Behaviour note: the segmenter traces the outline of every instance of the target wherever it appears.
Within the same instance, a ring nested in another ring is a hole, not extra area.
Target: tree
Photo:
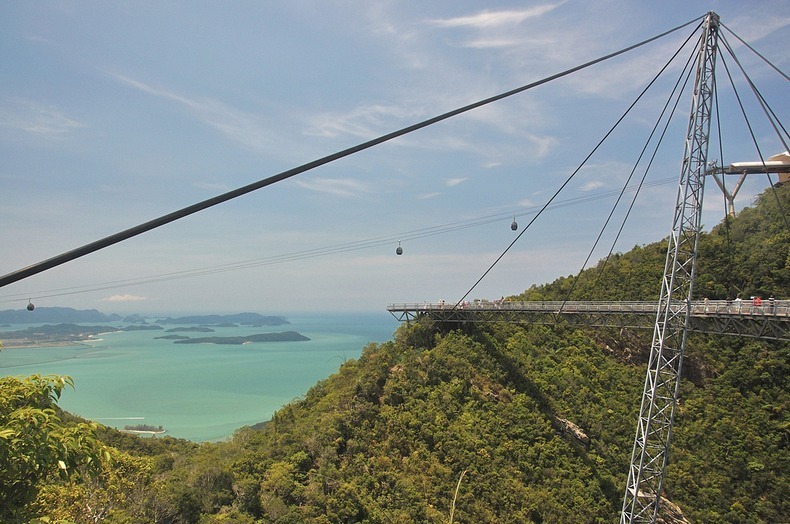
[[[0,377],[0,522],[26,522],[35,516],[31,504],[37,494],[41,484],[47,477],[58,475],[64,478],[78,474],[78,470],[89,472],[98,470],[102,460],[108,456],[105,448],[95,437],[96,424],[90,423],[66,424],[61,418],[56,404],[65,386],[74,386],[70,377],[33,375],[27,378],[9,377]]]

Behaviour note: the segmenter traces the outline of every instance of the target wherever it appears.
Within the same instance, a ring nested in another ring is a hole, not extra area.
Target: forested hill
[[[701,236],[694,292],[696,298],[723,299],[741,297],[745,299],[753,296],[790,298],[790,260],[788,250],[790,239],[790,183],[767,190],[756,200],[755,206],[741,209],[735,218],[726,218]],[[668,243],[664,241],[635,247],[627,253],[614,255],[578,275],[560,278],[551,283],[533,286],[516,297],[523,300],[557,299],[592,300],[658,300]]]
[[[86,507],[105,508],[107,522],[438,523],[601,523],[618,521],[645,373],[639,359],[623,360],[611,344],[630,345],[633,352],[646,351],[650,334],[581,330],[569,327],[496,325],[446,333],[426,321],[399,328],[391,342],[367,346],[358,360],[347,360],[336,374],[314,386],[304,397],[285,406],[261,427],[240,429],[229,442],[198,445],[166,438],[143,440],[107,430],[100,437],[117,448],[114,461],[97,481],[50,481],[39,494],[36,512],[87,523]],[[699,373],[682,383],[682,400],[676,419],[665,494],[690,522],[778,523],[790,516],[790,436],[789,345],[733,338],[691,335],[687,352]],[[776,202],[790,210],[790,187],[780,187],[776,194],[767,191],[751,209],[742,209],[735,219],[716,226],[702,238],[697,294],[714,298],[759,295],[789,298],[788,253],[790,234]],[[526,290],[519,298],[565,298],[572,286],[574,299],[656,299],[665,256],[664,243],[658,242],[618,255],[579,275]]]

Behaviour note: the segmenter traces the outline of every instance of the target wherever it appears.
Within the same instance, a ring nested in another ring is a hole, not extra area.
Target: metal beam
[[[470,303],[458,308],[443,304],[391,304],[386,308],[399,322],[413,322],[425,316],[435,322],[460,326],[468,324],[495,323],[500,322],[525,325],[534,324],[554,325],[559,322],[566,322],[574,326],[626,328],[631,329],[653,329],[657,311],[657,303],[653,301],[537,301],[528,302],[507,301],[497,302]],[[790,300],[767,300],[758,305],[747,301],[699,300],[691,303],[688,329],[694,332],[785,341],[790,341]],[[682,308],[682,302],[674,306]]]
[[[678,399],[682,363],[690,317],[690,309],[701,225],[702,203],[710,128],[719,23],[719,16],[710,11],[706,18],[699,45],[695,83],[671,234],[669,238],[667,254],[652,343],[621,515],[621,524],[654,523],[658,518],[675,410]]]

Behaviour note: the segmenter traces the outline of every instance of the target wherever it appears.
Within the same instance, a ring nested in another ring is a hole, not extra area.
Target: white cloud
[[[453,187],[458,185],[468,180],[468,177],[464,177],[462,178],[451,178],[446,180],[445,183],[448,187]]]
[[[144,301],[148,300],[147,297],[135,295],[127,294],[123,294],[121,295],[114,295],[101,299],[101,301],[110,302],[135,302]]]
[[[544,157],[554,150],[561,142],[554,136],[542,136],[531,134],[525,138],[534,146],[534,154],[538,157]]]
[[[599,181],[590,181],[583,185],[580,189],[581,191],[585,192],[592,191],[599,188],[604,187],[604,183]]]
[[[371,192],[369,188],[364,184],[356,180],[350,179],[316,178],[295,180],[297,184],[304,188],[315,191],[345,197],[356,197]]]
[[[738,16],[731,21],[727,21],[727,26],[732,27],[734,32],[736,33],[747,42],[753,43],[767,37],[774,38],[773,33],[790,25],[790,16],[787,16],[785,11],[779,8],[768,16],[761,10],[754,10],[745,15]],[[735,46],[741,46],[740,42],[736,43],[732,40]]]
[[[56,107],[25,99],[17,98],[0,107],[0,126],[17,129],[40,136],[50,138],[62,138],[76,128],[84,127],[84,124],[66,116]]]
[[[463,48],[485,50],[529,49],[531,53],[536,49],[551,45],[555,41],[555,37],[545,38],[541,37],[535,40],[535,32],[538,28],[529,30],[529,36],[525,36],[524,22],[533,19],[537,19],[561,6],[565,2],[551,3],[518,10],[482,11],[471,15],[445,19],[436,19],[427,21],[428,25],[445,29],[464,29],[472,32],[476,35],[455,44]]]
[[[309,135],[333,138],[342,135],[348,135],[367,139],[371,139],[380,134],[385,127],[387,132],[395,130],[395,126],[391,124],[393,120],[400,122],[410,118],[417,118],[413,112],[407,111],[399,107],[376,104],[358,106],[346,114],[326,113],[315,117],[306,133]]]
[[[422,200],[424,200],[434,198],[442,194],[441,192],[431,192],[433,193],[429,193],[423,194],[418,196],[417,199]]]
[[[192,98],[162,87],[156,87],[120,74],[109,73],[113,78],[126,85],[142,92],[167,100],[175,102],[185,107],[200,120],[217,130],[231,140],[254,149],[263,149],[272,147],[271,137],[262,124],[257,116],[238,110],[211,98]]]
[[[475,49],[484,49],[507,48],[514,47],[522,44],[522,40],[517,38],[510,38],[500,37],[498,38],[481,38],[470,41],[464,44],[465,47]]]
[[[439,27],[468,27],[480,29],[485,28],[498,27],[518,24],[527,19],[538,17],[557,8],[565,2],[540,5],[525,9],[517,10],[487,11],[483,11],[473,15],[444,19],[436,19],[426,22]]]

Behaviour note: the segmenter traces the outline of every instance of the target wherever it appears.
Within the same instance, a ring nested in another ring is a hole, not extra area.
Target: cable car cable
[[[396,234],[360,240],[338,245],[327,246],[244,261],[171,272],[143,277],[120,279],[92,284],[37,291],[32,293],[35,298],[48,298],[93,292],[123,287],[171,281],[288,262],[370,248],[390,244],[394,238],[413,240],[449,233],[500,222],[501,218],[513,213],[499,213],[468,220],[428,227]],[[556,210],[616,196],[618,189],[576,197],[554,202],[548,209]],[[13,302],[31,296],[30,290],[18,293],[5,295],[0,299],[0,303]],[[643,187],[656,187],[675,182],[674,176],[646,183]],[[541,206],[531,206],[520,211],[516,216],[528,216],[538,211]],[[636,187],[629,187],[628,192],[637,191]]]

